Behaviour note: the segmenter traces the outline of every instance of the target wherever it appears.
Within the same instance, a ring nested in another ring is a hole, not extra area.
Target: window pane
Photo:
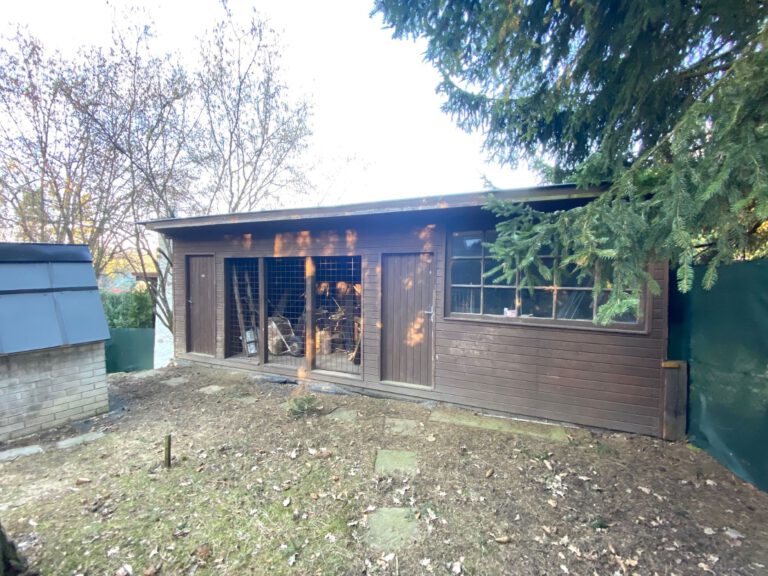
[[[638,321],[636,314],[632,311],[628,311],[623,314],[617,318],[612,321],[618,323],[623,323],[636,324]],[[610,291],[604,291],[598,298],[598,307],[608,301],[610,295]]]
[[[454,233],[452,237],[452,256],[457,257],[473,256],[480,257],[482,254],[482,233],[472,233],[468,234],[462,233]]]
[[[592,296],[591,291],[585,290],[558,290],[556,318],[570,320],[593,320],[592,303]]]
[[[484,285],[489,286],[506,286],[508,285],[514,286],[515,284],[514,280],[509,284],[506,281],[502,280],[496,285],[494,281],[502,277],[504,271],[500,270],[484,277]],[[498,267],[501,263],[500,261],[488,258],[485,258],[483,262],[483,270],[484,274],[493,270]]]
[[[485,236],[485,243],[494,243],[498,237],[498,233],[494,230],[490,231],[486,231]],[[483,251],[484,255],[486,256],[490,255],[490,249],[484,246]]]
[[[594,284],[594,279],[592,274],[588,274],[579,280],[575,264],[570,264],[563,268],[558,268],[559,280],[558,285],[565,287],[592,287]]]
[[[554,292],[550,290],[534,290],[532,294],[528,289],[520,288],[521,308],[521,315],[524,316],[544,318],[552,318],[553,310],[553,296]]]
[[[517,315],[515,307],[516,292],[515,288],[484,288],[483,297],[483,314],[513,317]],[[505,315],[505,308],[508,310]]]
[[[451,284],[455,284],[480,285],[481,281],[481,259],[468,259],[466,260],[456,260],[452,261],[451,274]]]
[[[535,265],[529,269],[529,278],[533,283],[534,286],[550,286],[554,284],[553,279],[546,280]],[[552,271],[554,263],[554,259],[549,257],[543,257],[542,261],[545,267]],[[523,280],[521,272],[521,285]],[[549,278],[552,278],[551,274]]]
[[[463,288],[451,287],[451,312],[458,313],[480,314],[480,288]]]

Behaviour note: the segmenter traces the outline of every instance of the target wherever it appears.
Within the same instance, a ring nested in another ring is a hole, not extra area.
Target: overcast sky
[[[313,167],[310,174],[318,193],[302,204],[330,204],[482,190],[483,173],[499,187],[517,187],[535,184],[537,178],[525,169],[513,170],[487,164],[481,150],[482,136],[465,134],[440,110],[441,98],[434,93],[439,76],[423,59],[424,44],[392,39],[379,17],[370,18],[371,3],[364,0],[229,0],[233,12],[246,18],[254,6],[280,34],[286,83],[294,94],[303,96],[313,105],[313,135],[307,160]],[[132,2],[97,0],[4,0],[2,14],[5,34],[11,33],[18,22],[24,24],[49,47],[71,53],[81,44],[109,44],[114,16],[129,4],[142,6],[151,14],[163,50],[194,54],[195,38],[223,14],[217,0],[139,0]]]

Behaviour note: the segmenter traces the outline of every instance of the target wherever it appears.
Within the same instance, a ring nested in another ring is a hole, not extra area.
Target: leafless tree
[[[169,55],[159,56],[152,54],[148,29],[142,28],[132,36],[116,34],[110,50],[93,49],[81,60],[83,64],[76,79],[66,89],[68,99],[76,113],[92,123],[94,137],[123,158],[130,190],[128,206],[131,218],[130,226],[124,226],[122,248],[127,252],[126,259],[140,276],[147,279],[150,271],[158,271],[157,282],[147,282],[160,320],[170,329],[173,317],[172,304],[165,296],[172,254],[171,246],[163,241],[157,248],[145,233],[140,223],[145,220],[176,217],[180,211],[195,210],[197,203],[192,200],[197,167],[189,156],[190,141],[196,129],[198,114],[191,112],[194,88],[185,69]]]
[[[303,173],[298,167],[297,162],[310,134],[308,123],[309,107],[305,101],[291,102],[280,76],[277,37],[265,22],[255,17],[243,28],[227,10],[227,16],[201,39],[199,66],[196,79],[202,114],[200,137],[195,152],[204,176],[198,183],[200,189],[201,211],[205,213],[249,211],[274,202],[285,191],[302,192],[307,186]]]
[[[309,188],[298,162],[309,135],[307,103],[291,101],[279,75],[276,35],[257,17],[242,29],[225,7],[226,18],[200,40],[200,59],[194,68],[177,55],[159,54],[152,47],[153,36],[148,25],[117,29],[111,47],[83,50],[73,59],[45,56],[39,42],[19,34],[13,51],[0,49],[0,221],[13,237],[25,240],[89,243],[99,272],[118,251],[145,280],[156,270],[157,281],[148,283],[160,321],[172,328],[173,304],[166,298],[173,245],[147,236],[141,221],[215,212],[252,210],[267,204],[278,205],[287,193],[302,193]]]
[[[46,56],[38,40],[18,33],[9,48],[0,49],[0,179],[0,219],[9,239],[37,242],[82,243],[89,245],[94,258],[94,267],[99,274],[119,248],[120,231],[129,214],[128,189],[124,166],[112,149],[102,146],[93,138],[91,122],[72,113],[63,91],[71,71],[57,55]]]

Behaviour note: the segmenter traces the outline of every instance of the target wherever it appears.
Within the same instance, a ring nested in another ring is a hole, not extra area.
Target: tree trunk
[[[1,524],[0,525],[0,576],[15,576],[28,574],[26,561],[22,558],[13,542],[7,536]]]

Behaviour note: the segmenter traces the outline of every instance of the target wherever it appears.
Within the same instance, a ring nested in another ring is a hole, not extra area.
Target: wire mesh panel
[[[361,341],[362,335],[361,316],[361,256],[345,256],[343,257],[315,257],[315,298],[316,314],[315,323],[316,368],[341,372],[359,374],[361,365]]]
[[[267,277],[268,345],[268,362],[297,367],[304,366],[305,318],[305,259],[297,257],[265,259]]]
[[[258,343],[259,333],[259,291],[258,258],[243,258],[241,259],[226,259],[225,264],[227,309],[226,338],[225,348],[227,357],[250,358],[259,361]]]

